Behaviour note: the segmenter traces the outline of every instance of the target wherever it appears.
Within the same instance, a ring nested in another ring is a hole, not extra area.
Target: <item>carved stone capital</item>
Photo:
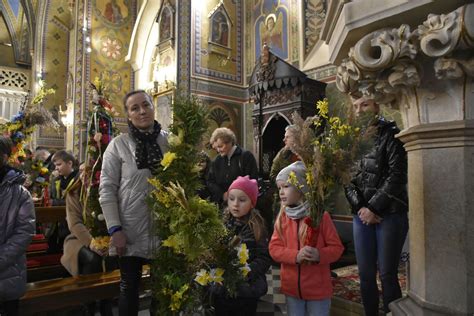
[[[456,49],[461,50],[474,48],[474,24],[472,20],[474,13],[474,4],[467,4],[448,14],[439,14],[441,15],[430,14],[425,22],[414,32],[420,41],[420,47],[424,54],[431,57],[438,57],[445,56],[451,53]]]
[[[474,61],[472,49],[474,48],[474,4],[469,4],[459,8],[451,13],[438,15],[430,14],[427,19],[415,32],[419,39],[421,51],[428,56],[433,57],[438,57],[433,64],[437,79],[456,79],[465,76],[473,77],[474,71]]]
[[[420,81],[419,67],[414,60],[417,54],[417,47],[414,41],[413,36],[408,25],[403,25],[396,29],[383,29],[370,33],[357,42],[355,46],[350,50],[348,59],[347,57],[338,68],[336,82],[337,86],[341,91],[358,96],[363,95],[367,97],[375,99],[379,104],[390,104],[394,102],[402,90],[418,85]]]
[[[457,79],[465,76],[474,77],[474,59],[473,55],[474,41],[474,5],[472,3],[461,7],[451,13],[438,15],[430,14],[425,22],[412,32],[408,25],[402,25],[397,29],[384,28],[368,34],[359,40],[350,50],[347,58],[338,66],[336,81],[337,86],[340,91],[357,96],[364,96],[375,99],[379,104],[394,105],[401,95],[406,94],[408,90],[419,86],[422,77],[421,68],[421,61],[425,62],[419,51],[430,57],[435,57],[433,68],[437,79]]]

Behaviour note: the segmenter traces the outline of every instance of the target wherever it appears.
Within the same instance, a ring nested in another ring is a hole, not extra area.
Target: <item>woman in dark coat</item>
[[[377,130],[374,136],[374,145],[371,149],[361,160],[355,168],[355,175],[350,184],[345,189],[346,196],[353,212],[353,231],[356,256],[360,278],[361,294],[366,316],[379,315],[379,293],[376,280],[378,270],[383,289],[382,294],[385,313],[389,312],[388,304],[402,296],[398,278],[398,265],[402,249],[408,230],[407,161],[407,155],[401,141],[394,136],[400,131],[394,122],[390,122],[378,115],[380,110],[379,106],[374,100],[363,97],[353,101],[353,106],[356,116],[367,115],[372,118],[369,124]]]
[[[232,130],[224,127],[218,128],[212,133],[210,141],[211,145],[216,149],[219,154],[212,163],[209,174],[208,187],[211,193],[211,200],[222,206],[227,202],[227,191],[232,182],[239,176],[243,176],[247,175],[253,179],[258,179],[258,170],[256,160],[251,152],[243,149],[236,145],[236,137]]]

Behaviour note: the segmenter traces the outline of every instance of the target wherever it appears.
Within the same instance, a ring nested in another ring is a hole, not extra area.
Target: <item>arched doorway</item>
[[[263,175],[265,179],[268,179],[272,164],[274,158],[278,152],[284,145],[283,139],[284,137],[285,129],[289,124],[285,117],[275,114],[270,120],[264,129],[263,136],[263,157],[262,161],[263,167]]]

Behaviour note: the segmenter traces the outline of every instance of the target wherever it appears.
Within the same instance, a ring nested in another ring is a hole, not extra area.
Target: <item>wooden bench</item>
[[[117,297],[119,293],[120,270],[115,271],[71,277],[60,279],[49,280],[29,283],[27,285],[27,291],[20,301],[20,315],[29,315],[44,314],[45,312],[80,305],[85,303],[104,299]],[[142,290],[149,288],[149,267],[145,266],[143,270],[141,286]]]
[[[36,222],[43,223],[54,223],[58,221],[63,220],[66,218],[66,207],[64,206],[52,206],[50,207],[35,207],[36,221]]]
[[[34,282],[49,279],[66,277],[69,275],[65,268],[60,264],[59,259],[62,254],[51,254],[47,252],[47,249],[35,249],[38,247],[34,247],[35,243],[47,243],[47,241],[43,235],[43,240],[33,240],[27,252],[28,267],[27,272],[27,278],[28,282]],[[37,207],[35,209],[36,219],[37,223],[53,223],[64,220],[66,216],[66,210],[65,206]]]

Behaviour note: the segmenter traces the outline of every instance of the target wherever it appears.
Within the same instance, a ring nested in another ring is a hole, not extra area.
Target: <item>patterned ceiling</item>
[[[34,8],[36,5],[36,0],[0,0],[0,43],[8,43],[13,45],[12,48],[15,56],[14,61],[18,64],[27,65],[31,65],[31,58],[29,52],[29,46],[31,43],[29,28],[34,28]],[[9,46],[1,45],[3,52]]]
[[[2,13],[0,11],[0,43],[11,43],[10,35],[4,18]]]

